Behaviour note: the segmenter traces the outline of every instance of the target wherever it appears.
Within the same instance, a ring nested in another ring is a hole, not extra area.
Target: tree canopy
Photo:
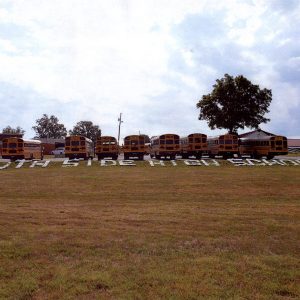
[[[268,109],[272,99],[272,91],[266,88],[260,89],[258,85],[252,84],[248,79],[241,75],[235,77],[225,74],[223,79],[217,79],[212,91],[210,94],[204,95],[202,97],[197,104],[197,108],[200,108],[199,120],[207,120],[208,124],[211,129],[219,128],[225,128],[231,133],[236,133],[239,128],[249,127],[250,128],[258,128],[260,124],[271,120],[263,116],[270,111]]]
[[[24,135],[25,131],[26,130],[24,130],[19,126],[15,127],[17,128],[13,128],[10,126],[6,126],[8,127],[3,128],[2,133],[5,134],[20,134]]]
[[[71,135],[81,135],[86,137],[94,141],[96,141],[97,138],[101,136],[101,130],[98,125],[94,125],[91,121],[79,121],[73,128],[73,130],[70,130],[69,133]]]
[[[59,121],[57,117],[53,115],[52,114],[49,118],[47,114],[43,114],[42,118],[36,120],[37,125],[32,127],[36,133],[36,138],[63,138],[67,135],[67,131],[64,125],[59,123]]]

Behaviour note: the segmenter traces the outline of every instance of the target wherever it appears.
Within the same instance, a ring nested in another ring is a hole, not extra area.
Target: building
[[[54,150],[59,147],[64,147],[65,145],[65,139],[63,138],[58,139],[50,138],[40,138],[39,140],[41,141],[43,149],[43,154],[46,155],[51,155],[53,150]]]
[[[264,131],[260,129],[259,129],[239,135],[239,138],[246,138],[244,137],[256,139],[263,138],[269,136],[275,136],[275,134]],[[287,138],[288,146],[288,151],[292,153],[299,152],[300,152],[300,139],[297,139]]]
[[[293,153],[297,153],[298,151],[300,154],[300,139],[294,139],[288,138],[288,148],[289,152]]]

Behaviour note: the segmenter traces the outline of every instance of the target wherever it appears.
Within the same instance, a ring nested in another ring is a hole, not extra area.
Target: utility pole
[[[119,146],[120,135],[121,123],[123,123],[122,118],[122,113],[120,113],[120,115],[118,119],[119,124],[118,129],[118,144]]]

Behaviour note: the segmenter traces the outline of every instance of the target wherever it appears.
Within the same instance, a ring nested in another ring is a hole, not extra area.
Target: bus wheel
[[[128,155],[124,154],[124,160],[128,160],[129,158],[129,156]]]
[[[274,158],[274,156],[272,155],[267,155],[267,159],[269,160]]]
[[[143,160],[144,159],[142,154],[141,156],[140,154],[139,159],[139,160]]]
[[[196,157],[196,159],[201,159],[202,155],[201,154],[197,154]]]
[[[159,155],[155,155],[156,160],[157,159],[161,159],[161,156]]]
[[[117,160],[118,159],[118,155],[117,154],[112,157],[113,160]]]

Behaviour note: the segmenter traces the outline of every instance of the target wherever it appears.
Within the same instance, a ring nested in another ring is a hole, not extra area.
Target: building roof
[[[57,138],[59,139],[53,138],[39,138],[40,141],[44,144],[50,144],[61,143],[65,143],[65,138]]]
[[[239,135],[239,138],[249,138],[258,139],[268,137],[276,135],[275,134],[267,132],[263,130],[259,129],[245,133]]]
[[[300,139],[288,139],[288,147],[300,147]]]

